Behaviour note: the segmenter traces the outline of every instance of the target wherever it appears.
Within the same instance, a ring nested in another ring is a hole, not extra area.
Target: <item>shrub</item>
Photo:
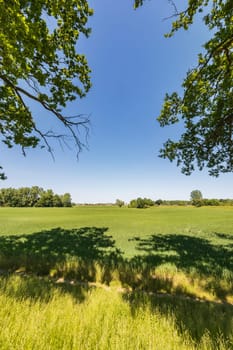
[[[154,205],[154,201],[148,198],[143,198],[139,197],[136,199],[134,199],[130,201],[129,206],[131,208],[141,208],[139,209],[145,208],[151,206],[152,206]]]
[[[119,206],[120,207],[124,206],[125,205],[124,201],[123,201],[119,199],[117,199],[115,203],[115,205]]]
[[[204,205],[204,201],[200,199],[194,199],[196,200],[192,200],[192,205],[194,205],[196,207],[200,207]]]

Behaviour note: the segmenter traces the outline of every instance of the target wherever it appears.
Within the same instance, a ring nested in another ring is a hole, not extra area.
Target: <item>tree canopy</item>
[[[38,128],[35,117],[30,108],[30,100],[37,103],[62,123],[80,151],[83,145],[78,136],[77,129],[81,126],[85,127],[89,118],[79,115],[70,117],[62,113],[68,102],[84,96],[90,88],[90,71],[85,56],[76,52],[76,44],[81,34],[88,36],[91,30],[87,26],[88,17],[93,13],[88,4],[87,0],[40,0],[36,1],[20,0],[0,0],[0,21],[1,25],[0,36],[0,140],[11,148],[14,144],[22,146],[23,153],[26,147],[46,146],[51,153],[51,148],[48,141],[50,137],[58,137],[63,140],[66,135],[57,135],[52,131],[45,131]],[[0,173],[0,177],[4,178],[4,174]]]
[[[17,189],[13,188],[4,188],[0,189],[0,206],[7,207],[72,207],[71,196],[68,192],[62,195],[55,194],[51,189],[45,190],[43,188],[36,186],[31,187],[22,187]]]
[[[76,44],[81,34],[88,37],[90,30],[87,26],[88,19],[94,12],[89,6],[88,0],[40,0],[36,1],[22,0],[0,0],[0,7],[0,140],[8,146],[20,145],[23,151],[28,147],[46,146],[51,153],[49,137],[64,139],[66,135],[57,135],[52,131],[40,130],[30,108],[30,100],[37,103],[62,123],[72,137],[79,152],[83,145],[76,129],[82,126],[85,128],[89,118],[81,115],[67,116],[63,112],[68,102],[84,97],[91,87],[89,66],[84,55],[77,53]],[[171,31],[165,36],[169,37],[182,28],[187,30],[194,21],[197,13],[203,13],[203,22],[213,34],[210,40],[203,44],[204,52],[199,54],[197,66],[189,70],[182,84],[183,90],[182,96],[175,92],[166,95],[158,121],[163,126],[179,123],[185,128],[179,140],[168,139],[160,153],[161,157],[177,162],[184,174],[189,175],[196,167],[201,170],[206,166],[209,170],[210,175],[217,176],[221,173],[233,171],[233,22],[233,0],[186,0],[186,9],[179,11],[175,2],[171,0],[173,10]],[[135,9],[143,4],[146,0],[135,0]],[[5,177],[0,167],[0,180]]]
[[[203,44],[204,52],[199,54],[197,66],[189,70],[182,84],[183,92],[181,96],[176,92],[166,94],[161,112],[158,118],[161,127],[177,123],[184,124],[184,131],[179,140],[168,139],[161,151],[161,157],[167,158],[171,161],[176,160],[184,174],[189,175],[196,167],[201,170],[205,167],[209,168],[209,175],[217,176],[221,173],[233,172],[233,4],[232,0],[188,0],[186,8],[179,13],[175,2],[171,1],[174,10],[172,27],[171,32],[166,36],[171,37],[180,28],[187,30],[194,21],[196,13],[203,13],[203,22],[213,34],[210,40]],[[146,0],[135,0],[135,7],[141,6]]]
[[[190,195],[191,200],[201,200],[203,198],[202,194],[200,190],[193,190]]]

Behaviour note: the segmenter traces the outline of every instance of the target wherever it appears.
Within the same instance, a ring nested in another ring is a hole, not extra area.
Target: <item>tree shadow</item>
[[[32,302],[41,301],[39,302],[47,303],[57,295],[57,291],[61,295],[69,294],[73,297],[75,301],[80,303],[84,301],[86,297],[89,290],[95,288],[88,285],[88,283],[84,284],[59,283],[54,279],[43,277],[36,276],[32,274],[9,274],[0,277],[1,289],[1,293],[10,298],[16,299],[21,301],[26,299]]]
[[[70,294],[80,301],[84,301],[87,290],[95,288],[88,283],[93,282],[109,283],[111,279],[111,272],[122,258],[120,250],[115,247],[115,242],[110,235],[105,234],[109,228],[86,227],[76,229],[71,229],[55,228],[50,230],[38,232],[28,235],[24,234],[20,235],[0,236],[0,265],[1,285],[9,286],[4,290],[7,295],[17,298],[39,299],[47,302],[55,290]],[[14,278],[17,278],[17,283],[14,285]]]
[[[229,234],[223,233],[214,232],[214,235],[221,239],[228,240],[233,242],[233,235]]]
[[[115,243],[111,236],[106,234],[107,228],[86,227],[77,229],[69,229],[57,228],[28,235],[0,236],[0,268],[8,274],[1,277],[1,285],[5,293],[13,298],[48,301],[57,289],[61,293],[69,293],[79,302],[84,301],[90,288],[97,288],[91,282],[99,282],[108,284],[115,278],[124,286],[128,286],[130,291],[122,295],[130,303],[132,315],[136,315],[138,309],[150,307],[152,312],[158,311],[168,317],[173,314],[176,324],[181,333],[186,330],[197,343],[207,330],[218,349],[217,340],[220,331],[226,341],[232,336],[233,306],[225,302],[227,295],[232,292],[233,247],[230,242],[231,238],[221,234],[215,234],[225,244],[215,245],[203,238],[177,234],[153,235],[145,239],[139,237],[135,238],[139,254],[131,259],[125,258],[120,250],[116,248]],[[174,281],[168,276],[156,275],[155,271],[160,266],[169,264],[188,275],[193,269],[203,279],[214,278],[204,286],[207,290],[215,292],[224,303],[206,302],[196,300],[187,297],[188,291],[179,287],[174,288]],[[223,287],[220,282],[223,270],[229,272],[227,287]],[[14,283],[14,277],[19,279]],[[158,293],[163,293],[160,297]]]
[[[136,238],[137,245],[136,248],[141,253],[131,260],[131,264],[133,263],[137,266],[144,266],[150,270],[159,266],[169,264],[188,275],[194,272],[202,279],[208,279],[210,282],[205,284],[205,289],[215,293],[217,297],[224,301],[228,294],[233,294],[233,248],[232,244],[213,244],[207,239],[185,235],[177,234],[155,235],[155,234],[145,239],[140,239]],[[222,281],[226,281],[225,286]],[[224,240],[226,238],[224,234]]]
[[[56,274],[56,272],[62,269],[75,273],[79,273],[74,270],[80,270],[80,276],[81,280],[90,280],[95,277],[95,266],[98,262],[100,265],[109,264],[115,264],[116,260],[121,256],[121,252],[115,247],[115,242],[112,237],[106,234],[107,228],[85,227],[84,228],[72,229],[55,228],[47,231],[38,232],[28,235],[24,235],[0,236],[0,266],[12,272],[18,270],[35,273],[41,275]]]
[[[132,292],[124,296],[130,304],[133,315],[137,315],[138,310],[150,306],[152,312],[158,311],[168,317],[172,315],[181,334],[187,332],[197,345],[204,335],[208,334],[211,344],[211,349],[217,349],[221,348],[219,341],[223,341],[226,349],[233,349],[232,339],[233,335],[233,305],[227,302],[227,297],[233,295],[233,247],[231,243],[233,236],[219,233],[215,233],[219,241],[217,245],[207,239],[179,234],[154,234],[146,238],[134,237],[139,254],[129,261],[128,268],[131,272],[130,286],[132,287]],[[207,301],[197,296],[200,291],[200,285],[203,291],[216,296],[222,302]],[[200,284],[197,289],[197,295],[191,285],[197,286],[196,278]],[[122,273],[122,280],[125,284],[127,280]],[[180,286],[179,280],[181,274]]]
[[[206,348],[207,349],[233,349],[232,337],[233,335],[233,305],[196,300],[186,297],[182,298],[175,296],[163,295],[152,295],[139,292],[136,292],[123,296],[130,304],[132,315],[136,317],[139,309],[150,307],[151,312],[161,314],[168,318],[173,318],[180,335],[187,333],[194,342],[197,349],[199,348],[199,344],[203,340],[203,336],[208,335],[210,342]]]
[[[203,238],[185,235],[173,234],[162,235],[151,235],[148,239],[140,239],[137,245],[136,249],[147,254],[147,260],[156,263],[167,262],[176,264],[177,268],[188,269],[194,267],[200,272],[207,274],[220,269],[227,268],[233,271],[233,250],[231,249],[231,245],[225,245],[221,244],[215,245],[208,240]],[[222,233],[217,235],[222,238]],[[224,239],[227,237],[224,234]]]

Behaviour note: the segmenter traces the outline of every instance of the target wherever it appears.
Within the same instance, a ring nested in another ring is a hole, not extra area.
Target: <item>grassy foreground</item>
[[[195,301],[165,297],[161,298],[145,295],[125,295],[114,289],[90,288],[73,285],[56,284],[45,280],[31,277],[24,278],[19,276],[1,279],[0,300],[0,349],[34,350],[45,349],[98,349],[102,350],[115,349],[175,350],[208,349],[231,349],[233,343],[232,328],[232,312],[224,305],[205,304]]]
[[[165,349],[225,349],[233,349],[233,208],[228,207],[208,208],[169,207],[152,208],[144,210],[110,207],[79,207],[68,209],[48,209],[38,208],[24,209],[0,208],[0,349]]]

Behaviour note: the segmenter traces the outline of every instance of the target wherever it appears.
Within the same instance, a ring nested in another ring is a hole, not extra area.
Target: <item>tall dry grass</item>
[[[181,304],[175,300],[156,299],[143,295],[128,295],[120,293],[115,289],[106,290],[102,288],[86,288],[74,285],[55,284],[51,281],[35,277],[12,276],[1,278],[0,297],[0,349],[35,350],[81,349],[116,350],[122,349],[169,350],[230,350],[233,342],[232,328],[225,335],[216,325],[216,329],[206,319],[207,315],[217,318],[224,312],[228,327],[232,326],[232,315],[221,309],[217,311],[210,306],[208,310],[199,304],[190,305],[186,302]],[[189,321],[192,319],[191,315],[196,314],[192,322],[187,322],[187,312],[190,312]],[[203,322],[207,324],[203,329]]]

